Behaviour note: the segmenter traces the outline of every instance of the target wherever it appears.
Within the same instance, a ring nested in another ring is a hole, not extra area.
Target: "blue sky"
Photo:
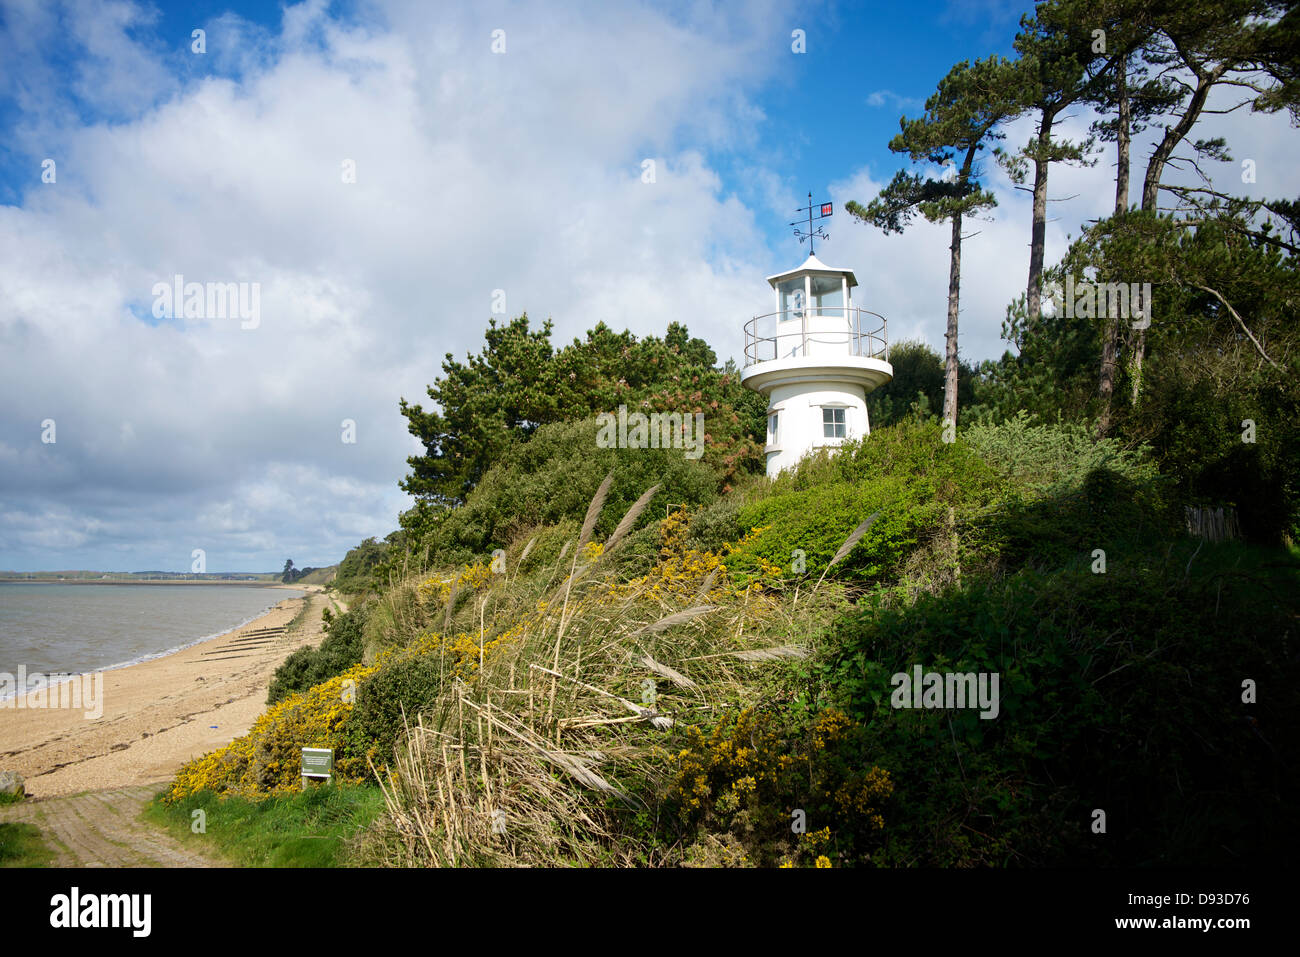
[[[785,222],[770,205],[775,189],[802,203],[810,189],[819,201],[830,183],[865,162],[883,168],[904,164],[886,149],[902,113],[918,113],[937,80],[956,62],[997,53],[1008,56],[1019,19],[1033,4],[987,0],[969,0],[928,8],[923,15],[910,5],[893,3],[838,3],[794,5],[764,26],[771,66],[747,92],[750,104],[762,117],[740,141],[711,143],[706,153],[724,191],[765,212],[757,224],[776,254],[794,255]],[[76,127],[128,122],[216,76],[240,82],[250,65],[227,56],[234,41],[219,25],[232,16],[269,35],[280,31],[284,4],[249,2],[140,3],[122,31],[171,82],[159,85],[152,95],[115,99],[89,94],[82,82],[72,80],[81,66],[86,48],[74,43],[52,43],[42,51],[40,84],[50,86],[36,95],[30,88],[37,78],[7,75],[0,89],[0,129],[7,133],[0,145],[0,203],[16,204],[39,183],[40,146],[49,151],[59,142],[57,132],[24,144],[12,134],[32,127],[34,107],[58,104],[52,111]],[[333,1],[321,9],[337,22],[381,27],[389,22],[382,5]],[[57,6],[56,27],[61,34],[75,33],[78,5]],[[16,26],[18,4],[0,4],[0,34]],[[208,57],[193,56],[191,32],[205,27]],[[793,31],[804,30],[804,54],[795,56]],[[848,219],[837,210],[836,229],[849,228]],[[759,165],[767,176],[760,181],[754,174]],[[272,62],[259,56],[257,66]]]
[[[493,308],[552,322],[561,343],[602,322],[649,336],[680,320],[725,358],[741,356],[743,322],[773,307],[763,276],[795,266],[806,256],[787,225],[808,193],[836,204],[819,257],[857,271],[857,303],[888,317],[890,338],[943,343],[948,268],[947,227],[918,223],[902,236],[883,236],[843,214],[847,199],[869,200],[903,163],[886,149],[903,113],[914,114],[953,63],[1010,51],[1023,6],[989,0],[931,5],[782,3],[428,3],[423,0],[290,4],[0,1],[0,569],[188,569],[194,548],[204,549],[209,572],[330,564],[363,537],[387,535],[410,500],[396,487],[417,447],[397,409],[399,398],[420,401],[446,355],[477,351]],[[990,162],[986,181],[1000,202],[964,244],[960,350],[971,361],[1002,354],[1001,319],[1027,279],[1029,200]],[[1235,156],[1257,161],[1258,183],[1242,186],[1227,166],[1221,186],[1275,197],[1300,194],[1295,132],[1284,119],[1239,112],[1205,123],[1198,136],[1226,135]],[[1113,201],[1113,157],[1102,152],[1092,168],[1053,168],[1046,259],[1056,261],[1085,221],[1107,214]],[[157,290],[179,277],[211,287],[258,290],[258,322],[156,315]],[[1092,117],[1082,111],[1065,118],[1063,134],[1081,136]],[[1009,145],[1025,143],[1033,125],[1027,118],[1007,129]],[[1154,132],[1135,144],[1135,181]],[[206,30],[206,52],[192,52],[192,30]],[[806,53],[793,52],[793,31],[805,31]]]

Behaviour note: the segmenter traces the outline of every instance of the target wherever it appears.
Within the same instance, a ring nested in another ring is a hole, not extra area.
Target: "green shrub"
[[[615,573],[619,580],[626,581],[647,575],[660,559],[660,534],[657,525],[650,525],[631,534],[618,546],[611,559]]]
[[[1249,375],[1235,366],[1232,371],[1233,391],[1227,391],[1214,370],[1206,371],[1181,362],[1177,368],[1149,375],[1142,405],[1131,425],[1149,435],[1162,469],[1175,481],[1182,500],[1190,506],[1234,506],[1246,539],[1273,545],[1287,538],[1300,541],[1300,431],[1294,426],[1300,414],[1300,392],[1293,374],[1280,381],[1256,371]],[[1254,442],[1242,441],[1247,419],[1254,424]]]
[[[807,490],[778,495],[740,510],[741,523],[751,529],[762,529],[726,558],[728,569],[735,575],[759,576],[763,562],[782,568],[793,576],[798,552],[803,551],[806,572],[817,576],[856,527],[876,510],[882,513],[839,571],[842,576],[867,578],[882,575],[916,539],[916,513],[909,511],[904,502],[907,492],[898,480],[881,480],[860,486],[843,482]]]
[[[361,662],[363,654],[363,637],[369,612],[367,606],[359,605],[340,615],[326,620],[326,636],[317,648],[301,648],[292,653],[276,671],[269,687],[267,704],[272,705],[295,693],[303,691],[343,672]]]
[[[1231,548],[1201,553],[1187,578],[1190,543],[1166,560],[1113,564],[1104,575],[1079,570],[1050,573],[1025,571],[1004,580],[977,580],[937,595],[922,595],[911,607],[865,607],[842,620],[822,664],[826,705],[837,706],[869,729],[862,758],[892,770],[897,786],[895,813],[890,817],[888,863],[945,866],[979,864],[1219,865],[1283,860],[1300,833],[1291,799],[1300,780],[1288,729],[1300,718],[1296,666],[1281,635],[1297,609],[1295,575],[1239,570]],[[919,664],[925,671],[994,672],[1000,674],[1000,715],[984,721],[975,710],[893,709],[891,676]],[[1277,693],[1258,705],[1242,704],[1242,680],[1266,674]],[[1089,830],[1095,807],[1108,812],[1108,830],[1104,840]]]
[[[1003,567],[1027,566],[1049,569],[1076,564],[1091,564],[1097,549],[1104,551],[1109,562],[1122,555],[1143,555],[1153,542],[1172,542],[1177,532],[1174,513],[1161,505],[1159,485],[1138,485],[1122,475],[1103,467],[1086,474],[1079,489],[1041,498],[1021,490],[1012,492],[983,521],[981,531],[987,546],[996,552]]]
[[[1087,476],[1102,468],[1135,484],[1147,484],[1158,480],[1158,471],[1146,446],[1130,450],[1114,439],[1095,439],[1085,423],[1063,422],[1051,425],[1035,425],[1028,413],[1023,410],[1015,417],[996,425],[974,425],[962,431],[961,436],[992,468],[1016,484],[1039,494],[1048,495],[1081,488]]]
[[[372,590],[376,584],[374,578],[375,570],[383,564],[388,555],[390,545],[386,542],[379,542],[371,536],[347,552],[338,566],[337,573],[332,583],[335,590],[343,594],[364,594]]]
[[[354,707],[346,720],[344,732],[349,743],[349,753],[359,758],[367,756],[379,767],[391,762],[394,748],[407,723],[414,725],[418,715],[433,703],[442,687],[441,669],[438,659],[431,655],[413,655],[400,657],[387,662],[359,687]]]
[[[1096,440],[1083,424],[1034,425],[1024,413],[999,424],[972,426],[963,433],[964,440],[1010,483],[996,508],[989,510],[979,522],[986,544],[997,553],[1004,567],[1017,567],[1026,563],[1039,568],[1055,568],[1082,561],[1091,562],[1093,550],[1100,548],[1110,554],[1143,551],[1152,540],[1169,541],[1178,531],[1178,512],[1169,503],[1168,482],[1159,474],[1146,446],[1130,451],[1112,439]]]
[[[697,550],[721,554],[726,545],[740,540],[748,529],[742,528],[740,514],[744,504],[744,495],[738,491],[733,491],[705,506],[691,518],[687,535],[687,545]]]
[[[566,542],[576,542],[581,528],[581,519],[564,519],[557,523],[543,527],[535,532],[535,541],[527,559],[519,568],[520,572],[533,571],[553,565],[556,561]]]
[[[765,562],[790,570],[796,550],[803,550],[807,574],[818,575],[857,526],[875,512],[881,513],[857,546],[836,568],[837,576],[853,579],[875,579],[896,574],[904,557],[928,536],[948,522],[966,518],[992,501],[1000,484],[991,470],[969,449],[959,443],[943,443],[938,425],[907,423],[876,431],[867,439],[844,444],[835,455],[813,455],[773,481],[765,497],[757,496],[738,510],[738,523],[745,529],[763,528],[727,558],[728,568],[739,575],[756,574]]]
[[[808,457],[796,469],[784,472],[772,482],[772,493],[809,488],[835,480],[857,483],[892,476],[904,477],[910,482],[923,484],[932,492],[971,490],[981,491],[995,483],[995,474],[977,454],[960,442],[944,442],[940,423],[907,421],[893,426],[875,430],[868,437],[843,444],[835,454],[822,453]]]
[[[427,508],[411,518],[420,520],[424,539],[416,550],[428,552],[431,567],[462,563],[509,544],[531,527],[583,520],[590,501],[607,474],[614,476],[595,533],[597,540],[611,532],[629,506],[654,484],[661,487],[640,521],[646,525],[667,503],[700,505],[717,497],[720,475],[704,463],[686,458],[682,449],[601,448],[597,445],[598,423],[595,418],[542,426],[528,442],[510,447],[469,494],[464,506],[434,514]]]

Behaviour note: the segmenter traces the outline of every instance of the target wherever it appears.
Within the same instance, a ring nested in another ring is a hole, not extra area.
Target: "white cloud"
[[[13,148],[59,159],[58,184],[33,184],[19,205],[0,207],[0,567],[188,568],[192,548],[205,548],[210,571],[330,562],[363,537],[388,533],[407,500],[395,486],[416,446],[396,408],[399,396],[419,402],[446,354],[479,350],[495,289],[505,290],[508,314],[555,320],[557,345],[603,321],[644,336],[680,319],[725,357],[740,355],[743,318],[772,308],[762,276],[792,263],[773,262],[755,218],[789,220],[805,196],[774,173],[787,158],[752,151],[764,114],[747,96],[782,65],[764,50],[789,48],[784,16],[771,9],[690,7],[676,15],[612,5],[434,5],[399,1],[364,10],[366,22],[334,20],[320,1],[287,8],[280,32],[225,14],[207,22],[207,62],[176,43],[177,77],[161,72],[157,51],[132,38],[147,15],[127,4],[5,7],[10,29],[0,34],[0,90],[23,110]],[[818,255],[857,269],[860,304],[887,315],[893,340],[919,335],[941,348],[948,282],[947,227],[920,224],[894,237],[845,220],[845,200],[868,201],[895,170],[885,165],[859,167],[831,185],[834,242]],[[989,168],[1001,204],[987,221],[970,222],[963,253],[962,354],[971,359],[1000,355],[1004,309],[1026,284],[1029,199]],[[261,325],[242,331],[235,322],[153,321],[152,286],[179,274],[198,282],[259,282]],[[1257,161],[1259,194],[1296,195],[1295,140],[1284,119],[1233,114],[1207,123],[1201,137],[1225,129],[1235,156]],[[1109,154],[1095,170],[1053,168],[1051,215],[1046,259],[1058,259],[1081,222],[1110,211]],[[67,16],[79,17],[74,38],[91,52],[70,81],[111,119],[84,124],[52,92],[60,83],[41,51],[59,39]],[[710,162],[713,151],[726,152],[753,208],[728,191]],[[42,419],[57,420],[58,443],[40,444]],[[506,30],[507,53],[491,53],[492,30]],[[342,420],[356,421],[357,443],[341,442]],[[868,98],[897,106],[907,99],[882,89]],[[644,159],[656,160],[655,183],[641,181]],[[356,183],[342,183],[343,161],[355,162]],[[1010,144],[1029,137],[1028,120],[1011,130]],[[1147,143],[1134,148],[1136,181]]]
[[[865,99],[866,106],[873,108],[890,107],[891,109],[919,111],[924,107],[924,100],[917,98],[904,96],[886,88],[870,92]]]
[[[0,563],[26,567],[76,564],[183,568],[193,547],[206,549],[209,569],[275,567],[290,553],[298,563],[333,561],[364,536],[386,534],[407,501],[395,486],[416,446],[396,408],[399,396],[421,401],[446,352],[478,351],[495,288],[507,292],[509,314],[556,319],[556,342],[568,341],[601,320],[648,335],[679,318],[726,354],[739,352],[739,315],[762,304],[762,242],[749,210],[727,195],[700,150],[744,141],[757,112],[741,93],[771,68],[753,53],[765,35],[768,11],[694,12],[686,20],[643,9],[510,7],[434,9],[423,3],[392,4],[367,25],[341,23],[313,2],[288,8],[278,35],[228,15],[204,24],[214,64],[243,75],[202,77],[172,91],[129,34],[145,15],[124,3],[90,14],[76,36],[100,64],[77,82],[98,83],[102,107],[139,115],[125,123],[59,126],[58,183],[33,186],[20,206],[0,207],[0,341],[8,372],[0,384],[0,506],[17,518],[0,531]],[[181,274],[187,281],[259,283],[261,325],[242,331],[234,321],[153,320],[153,286]],[[40,421],[57,420],[57,444],[40,445]],[[491,30],[507,30],[507,54],[491,54]],[[641,182],[641,161],[656,158],[656,182]],[[357,443],[341,442],[342,420],[356,421]],[[342,183],[343,161],[355,162],[356,183]],[[138,546],[124,555],[115,550],[120,535]]]

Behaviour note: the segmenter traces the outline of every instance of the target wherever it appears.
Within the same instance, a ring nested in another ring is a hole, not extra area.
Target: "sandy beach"
[[[0,708],[0,770],[14,770],[25,776],[27,793],[39,797],[71,794],[92,789],[128,787],[166,780],[185,762],[221,746],[246,732],[265,709],[269,683],[274,671],[294,649],[319,642],[323,635],[321,612],[332,603],[318,586],[293,586],[309,594],[284,600],[259,618],[231,632],[161,658],[103,673],[103,712],[98,719],[88,719],[79,708]],[[308,607],[297,625],[285,630],[307,603]]]

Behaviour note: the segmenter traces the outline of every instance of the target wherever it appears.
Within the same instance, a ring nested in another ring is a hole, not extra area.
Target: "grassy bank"
[[[581,466],[582,428],[557,429],[552,456],[495,472],[429,535],[455,555],[490,528],[489,548],[469,563],[409,563],[369,600],[332,619],[321,647],[297,653],[277,674],[270,707],[247,736],[182,768],[165,799],[186,828],[189,811],[219,792],[246,816],[264,806],[297,835],[317,834],[308,797],[296,795],[301,747],[331,747],[343,782],[375,782],[373,823],[348,848],[347,861],[400,866],[1123,866],[1273,862],[1297,836],[1296,669],[1287,638],[1300,609],[1300,569],[1293,551],[1268,546],[1195,542],[1181,532],[1162,480],[1143,453],[1095,442],[1075,427],[1028,428],[1016,421],[945,443],[934,425],[893,426],[772,481],[761,479],[685,507],[657,484],[637,492],[616,462]],[[919,666],[927,672],[999,676],[1000,700],[992,712],[957,703],[900,707],[892,681]],[[516,511],[521,488],[540,503],[560,485],[587,498],[549,523],[526,522]],[[1108,830],[1092,829],[1100,809]]]
[[[351,842],[378,816],[384,805],[378,788],[371,786],[316,786],[305,792],[254,800],[236,796],[221,798],[211,792],[200,792],[171,805],[155,801],[144,810],[145,819],[164,827],[181,842],[198,844],[240,867],[341,867],[349,862]],[[202,821],[203,833],[194,833],[198,823]]]
[[[0,867],[48,867],[55,854],[45,843],[38,827],[26,822],[0,822]]]

